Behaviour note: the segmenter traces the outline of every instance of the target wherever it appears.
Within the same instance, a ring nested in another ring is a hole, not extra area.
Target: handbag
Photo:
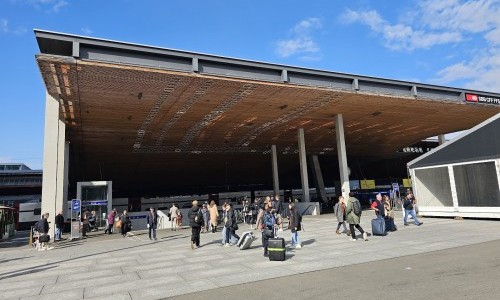
[[[268,238],[272,238],[274,237],[274,233],[273,230],[271,230],[267,228],[266,227],[263,231],[263,235]]]
[[[50,235],[41,235],[39,238],[39,242],[44,243],[49,242],[50,240]]]
[[[122,226],[122,222],[123,221],[119,220],[115,223],[115,227],[117,228],[121,228]]]
[[[239,229],[238,224],[236,223],[234,223],[232,227],[234,229],[232,230],[236,230],[235,231]]]

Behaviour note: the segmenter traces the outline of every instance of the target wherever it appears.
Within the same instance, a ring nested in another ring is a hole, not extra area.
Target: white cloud
[[[23,4],[27,4],[37,8],[48,9],[47,13],[48,12],[52,12],[56,13],[59,12],[62,7],[69,5],[68,1],[62,0],[13,0],[11,1]]]
[[[93,31],[94,30],[92,30],[88,27],[83,27],[81,30],[84,35],[92,35]]]
[[[20,35],[25,33],[28,31],[24,28],[21,28],[11,29],[9,23],[10,22],[6,19],[0,19],[0,35],[1,33],[6,34],[11,34]]]
[[[455,62],[437,72],[436,77],[432,81],[441,84],[459,83],[468,88],[481,90],[500,91],[500,1],[496,0],[474,0],[470,1],[456,0],[423,0],[414,9],[403,14],[404,18],[393,24],[386,20],[376,10],[366,11],[357,11],[347,10],[340,16],[340,20],[347,24],[358,23],[368,26],[372,32],[382,36],[383,45],[391,50],[404,51],[411,51],[421,49],[429,49],[437,45],[469,43],[467,48],[469,52],[463,54],[471,58],[466,59],[462,56],[461,61]],[[447,60],[461,59],[455,50],[452,55],[443,58]]]
[[[465,81],[464,87],[471,89],[493,91],[500,92],[500,49],[491,49],[484,53],[476,55],[472,60],[467,62],[465,61],[451,65],[439,71],[438,76],[434,81],[440,83],[447,83],[461,80]]]
[[[8,24],[8,20],[4,19],[0,19],[0,32],[3,33],[8,33],[9,31]]]
[[[312,58],[316,59],[320,57],[316,55],[311,56],[310,54],[318,53],[320,50],[320,48],[314,40],[312,35],[314,30],[321,29],[322,27],[322,23],[320,19],[316,18],[308,18],[297,23],[293,28],[290,33],[290,38],[278,41],[277,44],[276,53],[281,57],[288,57],[295,54],[301,53],[305,53],[309,55],[302,56],[309,60]]]
[[[428,32],[421,30],[416,30],[408,25],[400,23],[392,25],[381,17],[376,11],[356,12],[357,11],[347,10],[340,18],[341,21],[348,24],[357,22],[369,26],[371,30],[382,35],[386,47],[393,50],[412,50],[422,48],[426,49],[435,45],[460,42],[462,39],[461,34],[457,32]]]

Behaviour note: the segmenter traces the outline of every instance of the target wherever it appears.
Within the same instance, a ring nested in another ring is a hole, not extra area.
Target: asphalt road
[[[495,241],[422,254],[403,257],[306,273],[263,281],[209,290],[175,297],[175,299],[197,300],[220,299],[363,299],[500,299],[500,240]]]

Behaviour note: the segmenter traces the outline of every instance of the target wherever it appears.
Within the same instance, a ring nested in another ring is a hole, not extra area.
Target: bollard
[[[33,244],[33,230],[34,226],[31,226],[30,229],[29,241],[29,245],[32,246]]]

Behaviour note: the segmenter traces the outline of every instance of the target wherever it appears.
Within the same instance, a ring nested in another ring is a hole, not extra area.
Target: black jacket
[[[236,217],[233,209],[231,208],[227,213],[226,218],[227,216],[227,221],[225,225],[226,228],[232,228],[236,222]]]
[[[291,232],[301,231],[301,226],[299,213],[296,210],[292,211],[294,212],[290,211],[290,218]],[[294,229],[297,228],[297,230]]]
[[[58,228],[62,229],[64,226],[64,217],[60,214],[58,214],[55,218],[55,224],[56,228]]]
[[[146,223],[153,227],[154,228],[156,228],[158,219],[158,215],[156,211],[155,210],[153,214],[151,211],[147,213],[146,219]]]
[[[189,209],[188,215],[189,221],[189,225],[192,227],[201,227],[201,225],[195,222],[195,218],[197,215],[200,209],[197,205],[196,207],[192,207],[190,211]],[[202,218],[201,212],[200,215]]]
[[[41,221],[41,226],[42,232],[39,233],[46,234],[49,232],[49,226],[48,222],[46,218],[42,218]]]

